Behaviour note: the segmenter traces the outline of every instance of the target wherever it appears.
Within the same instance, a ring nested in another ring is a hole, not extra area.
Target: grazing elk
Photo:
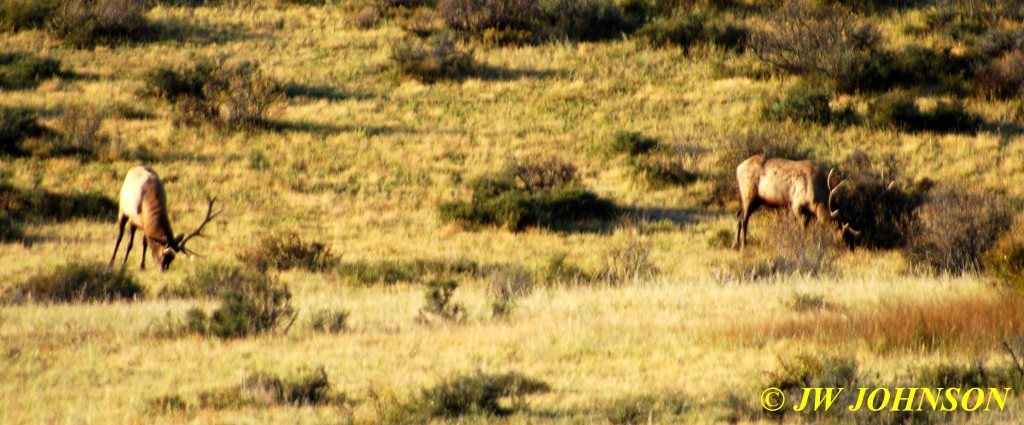
[[[195,231],[186,235],[173,235],[168,214],[168,207],[164,187],[157,174],[151,169],[145,166],[136,166],[128,171],[120,193],[118,225],[119,233],[113,254],[110,261],[112,267],[124,233],[125,225],[129,224],[129,238],[123,263],[126,263],[134,242],[136,229],[143,229],[143,241],[141,269],[145,270],[145,257],[147,248],[152,244],[150,251],[154,260],[160,267],[161,272],[166,270],[179,252],[191,255],[195,253],[185,248],[186,243],[193,237],[204,236],[201,230],[223,210],[213,213],[214,198],[208,198],[209,202],[206,217]]]
[[[760,206],[789,209],[805,228],[811,218],[815,218],[821,223],[833,227],[840,211],[832,209],[832,199],[836,192],[845,182],[841,180],[836,186],[832,187],[832,169],[826,176],[817,165],[807,160],[797,161],[775,158],[769,158],[764,155],[755,155],[742,162],[736,169],[736,173],[741,199],[741,208],[738,215],[738,227],[733,249],[742,249],[746,244],[748,222],[751,214]],[[841,239],[844,234],[849,233],[855,236],[860,233],[849,227],[849,224],[841,224],[836,231],[836,238]]]

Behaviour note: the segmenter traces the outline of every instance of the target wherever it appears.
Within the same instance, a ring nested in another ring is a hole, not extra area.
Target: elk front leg
[[[122,214],[119,214],[118,223],[118,236],[115,244],[115,248],[111,257],[108,267],[113,267],[114,262],[116,258],[116,253],[123,238],[125,226],[128,220],[126,216]]]
[[[122,268],[126,264],[131,250],[133,246],[134,241],[137,228],[134,224],[129,224],[129,239],[126,248],[126,253],[122,264]]]

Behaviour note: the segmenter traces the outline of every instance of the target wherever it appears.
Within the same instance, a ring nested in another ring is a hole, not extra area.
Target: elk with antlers
[[[192,237],[203,236],[202,232],[205,226],[223,211],[213,212],[215,198],[208,198],[209,203],[205,218],[196,230],[186,235],[173,235],[168,214],[168,207],[164,187],[157,174],[151,169],[145,166],[136,166],[129,170],[122,186],[120,194],[118,223],[119,233],[113,254],[110,261],[110,267],[114,263],[119,245],[124,235],[125,224],[129,224],[129,238],[123,264],[127,262],[128,256],[132,248],[136,230],[143,229],[143,241],[141,269],[145,269],[145,256],[148,245],[152,244],[150,251],[154,260],[160,267],[161,271],[166,270],[179,252],[191,255],[196,254],[184,247]]]
[[[736,173],[741,198],[741,208],[738,215],[738,225],[734,248],[741,249],[746,245],[747,229],[750,216],[759,206],[788,209],[806,227],[811,218],[816,218],[820,223],[830,226],[834,226],[840,211],[832,209],[832,200],[836,192],[846,181],[841,181],[832,187],[833,169],[826,176],[816,164],[809,161],[795,161],[777,158],[769,158],[764,155],[755,155],[742,162],[737,168]],[[837,227],[836,237],[841,239],[847,233],[855,235],[860,234],[845,223]]]

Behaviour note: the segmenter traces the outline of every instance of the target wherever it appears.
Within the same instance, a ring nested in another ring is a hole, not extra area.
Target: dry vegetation
[[[425,423],[706,423],[710,422],[1017,423],[1024,420],[1024,399],[1015,395],[1004,412],[942,415],[771,416],[757,408],[757,395],[768,385],[845,384],[1022,385],[1006,349],[1024,353],[1024,250],[1020,210],[1024,202],[1023,8],[1013,1],[644,1],[622,0],[147,1],[125,0],[63,1],[0,0],[0,423]],[[756,153],[817,160],[849,181],[835,201],[862,238],[839,243],[815,224],[806,232],[783,214],[755,214],[748,249],[743,256],[729,249],[736,226],[735,165]],[[172,223],[191,223],[202,217],[205,194],[216,194],[226,209],[194,244],[203,257],[178,260],[167,273],[136,271],[138,247],[124,272],[95,265],[108,259],[115,238],[116,196],[125,171],[142,161],[157,170],[166,185]]]

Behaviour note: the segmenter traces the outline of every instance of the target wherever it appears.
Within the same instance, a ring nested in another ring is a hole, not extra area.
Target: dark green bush
[[[349,316],[349,312],[342,310],[332,311],[326,310],[322,310],[312,314],[310,321],[310,325],[313,330],[320,332],[338,333],[347,330],[347,321]]]
[[[145,296],[145,290],[130,273],[113,269],[101,264],[87,264],[71,263],[60,266],[53,270],[37,274],[20,284],[6,291],[3,298],[7,302],[21,303],[30,300],[35,302],[58,303],[91,302],[107,302],[119,300],[133,300]]]
[[[435,317],[447,322],[459,322],[465,319],[466,315],[465,308],[460,304],[453,302],[452,299],[454,292],[458,287],[458,283],[453,280],[433,280],[427,283],[426,287],[424,306],[420,309],[418,319],[424,323],[430,323]]]
[[[297,316],[297,311],[290,305],[291,295],[288,287],[269,275],[263,272],[241,276],[236,283],[236,289],[219,294],[221,305],[213,311],[208,320],[208,334],[222,338],[230,338],[250,336],[289,328]]]
[[[484,225],[495,225],[518,231],[530,226],[557,227],[606,220],[614,216],[617,212],[614,204],[581,187],[575,179],[575,167],[561,160],[550,158],[549,159],[510,163],[505,169],[493,175],[486,175],[472,181],[473,197],[470,202],[450,202],[440,204],[439,209],[441,219],[475,226]]]
[[[540,2],[540,12],[546,21],[542,25],[544,31],[559,39],[567,38],[572,40],[595,41],[618,37],[625,33],[631,32],[637,26],[625,17],[616,2],[612,0],[550,0]]]
[[[144,16],[149,9],[148,2],[144,0],[80,0],[80,1],[62,1],[47,22],[48,29],[69,46],[90,48],[99,44],[111,44],[143,37],[147,34],[148,21]]]
[[[694,171],[695,166],[694,161],[682,156],[670,154],[659,154],[633,157],[628,159],[627,163],[631,167],[633,175],[654,187],[679,186],[687,185],[697,180],[700,175]]]
[[[248,250],[241,255],[241,260],[261,270],[271,269],[284,270],[295,268],[299,268],[314,272],[324,271],[334,266],[337,262],[336,257],[330,252],[330,248],[322,241],[305,241],[296,233],[267,234]]]
[[[42,81],[60,75],[61,71],[61,62],[56,59],[26,54],[19,54],[0,54],[0,88],[13,89],[36,87]]]
[[[16,31],[27,29],[43,28],[48,20],[55,12],[59,5],[59,0],[0,0],[0,32]]]
[[[517,400],[531,394],[549,392],[550,388],[546,383],[516,373],[496,374],[488,374],[477,372],[473,374],[460,375],[444,381],[433,387],[423,390],[417,404],[428,417],[443,418],[454,418],[469,415],[508,415],[521,403],[514,403],[509,407],[503,406],[502,400],[508,398]]]
[[[0,106],[0,155],[9,155],[16,156],[26,153],[22,143],[26,138],[35,137],[43,134],[43,128],[38,122],[38,114],[31,111]]]
[[[1011,226],[1014,212],[1000,197],[989,194],[945,190],[934,194],[918,209],[907,235],[907,253],[911,259],[938,271],[956,274],[980,270],[982,266],[982,257]]]
[[[825,85],[817,83],[802,82],[788,88],[783,98],[770,101],[764,108],[762,113],[767,118],[775,120],[791,120],[799,122],[810,122],[822,124],[829,124],[832,120],[832,111],[830,105],[833,95],[832,91]]]
[[[529,29],[539,10],[539,2],[535,0],[439,0],[437,8],[449,28],[474,34],[478,34],[487,29]]]
[[[426,83],[431,83],[444,79],[459,79],[470,75],[475,69],[472,50],[464,50],[458,47],[455,37],[448,33],[443,32],[432,35],[427,40],[413,40],[401,42],[394,45],[392,51],[392,59],[396,65],[399,74],[407,78],[417,79]]]
[[[11,217],[5,212],[0,212],[0,243],[7,243],[22,240],[25,235],[24,228],[22,224]]]
[[[624,153],[633,156],[645,154],[658,147],[659,143],[658,139],[644,135],[643,133],[637,132],[617,131],[614,135],[608,150],[611,154],[620,154]]]
[[[658,17],[645,24],[635,32],[635,36],[640,40],[653,47],[676,46],[686,48],[702,40],[704,35],[704,17],[700,15],[684,13],[677,13],[670,17]]]

